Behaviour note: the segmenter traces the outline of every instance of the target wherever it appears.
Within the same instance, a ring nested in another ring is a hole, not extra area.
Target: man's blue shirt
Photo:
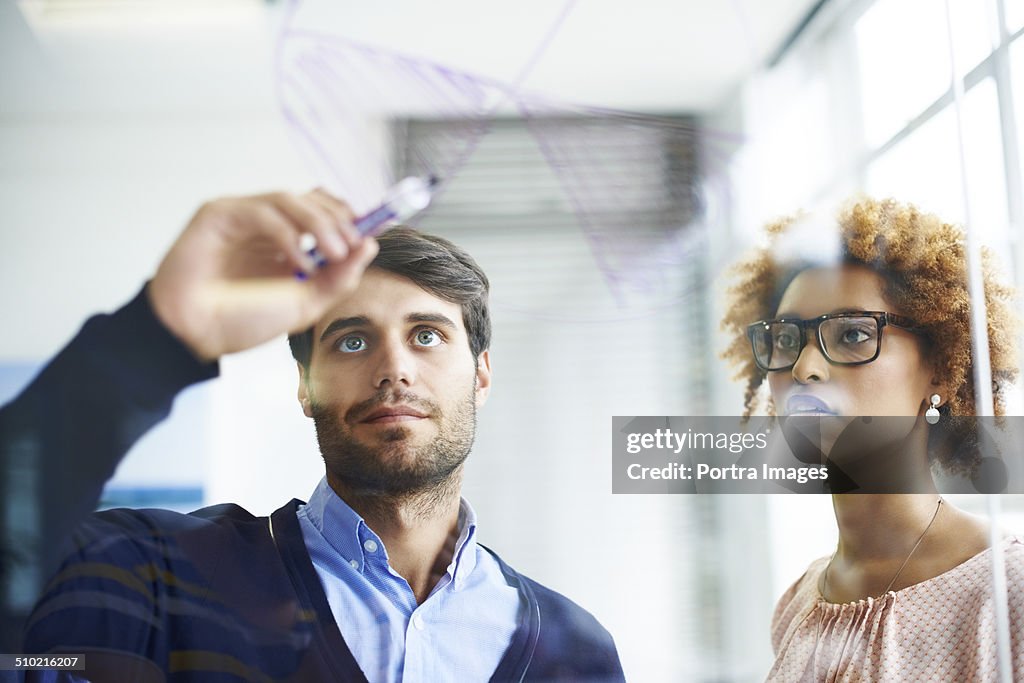
[[[520,604],[519,592],[508,584],[495,558],[476,543],[476,515],[466,500],[461,500],[458,523],[459,533],[451,564],[423,603],[419,605],[409,584],[389,566],[387,552],[381,539],[330,487],[324,477],[306,504],[299,507],[297,514],[305,544],[325,592],[335,620],[356,661],[371,683],[453,680],[488,681],[511,642],[518,620]]]

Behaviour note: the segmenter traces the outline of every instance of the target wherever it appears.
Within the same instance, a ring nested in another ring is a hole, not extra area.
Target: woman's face
[[[767,373],[777,415],[790,415],[819,410],[840,416],[920,416],[927,410],[929,397],[940,389],[932,383],[934,373],[928,358],[922,357],[920,336],[889,324],[882,331],[880,355],[868,364],[852,366],[835,365],[825,358],[813,330],[808,329],[806,346],[802,349],[792,369]],[[835,267],[809,269],[800,273],[786,289],[775,316],[808,319],[830,313],[854,311],[883,311],[902,315],[883,298],[884,279],[864,266],[844,265]]]

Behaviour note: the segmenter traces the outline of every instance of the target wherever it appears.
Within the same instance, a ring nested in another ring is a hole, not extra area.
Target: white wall
[[[130,29],[53,21],[36,37],[9,3],[0,6],[3,43],[18,54],[2,61],[3,109],[0,119],[0,235],[0,307],[8,324],[0,338],[0,359],[41,362],[58,350],[92,313],[114,309],[131,298],[154,271],[162,255],[202,201],[217,196],[277,189],[301,190],[314,184],[280,120],[271,80],[273,15],[243,9],[230,16],[230,42],[226,44],[223,24],[193,26],[183,32],[169,32],[165,26],[137,23]],[[124,462],[117,478],[124,483],[206,482],[208,501],[238,500],[262,512],[294,495],[306,497],[320,474],[315,450],[284,468],[277,467],[275,451],[256,451],[246,439],[259,431],[275,430],[266,442],[309,439],[310,431],[293,404],[294,380],[284,338],[246,355],[224,361],[221,381],[181,400],[209,406],[231,405],[200,425],[164,425],[174,437],[148,436],[163,443],[147,458],[144,447]],[[281,430],[264,415],[266,395],[281,396],[288,409]],[[263,356],[275,370],[247,370],[251,359]],[[176,438],[182,446],[173,459],[167,457]]]

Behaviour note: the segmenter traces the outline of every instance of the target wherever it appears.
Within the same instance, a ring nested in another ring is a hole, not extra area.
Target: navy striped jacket
[[[299,501],[293,500],[268,517],[255,517],[234,504],[214,506],[186,515],[163,510],[112,510],[92,515],[75,533],[75,550],[49,584],[27,625],[25,647],[29,652],[85,652],[88,678],[93,681],[365,681],[342,637],[307,552],[296,515]],[[492,681],[622,680],[622,674],[612,638],[589,613],[562,596],[517,573],[498,558],[507,582],[519,590],[522,606],[516,632]]]

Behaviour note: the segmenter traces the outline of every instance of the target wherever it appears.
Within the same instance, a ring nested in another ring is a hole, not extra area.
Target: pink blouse
[[[941,575],[876,599],[870,598],[844,604],[825,602],[819,591],[819,580],[828,562],[827,556],[813,562],[803,576],[785,592],[777,604],[772,623],[772,643],[777,658],[767,681],[791,682],[948,681],[998,681],[996,635],[990,590],[990,550],[986,550]],[[1011,666],[1014,681],[1024,681],[1024,545],[1020,537],[1003,540],[1010,614]]]

